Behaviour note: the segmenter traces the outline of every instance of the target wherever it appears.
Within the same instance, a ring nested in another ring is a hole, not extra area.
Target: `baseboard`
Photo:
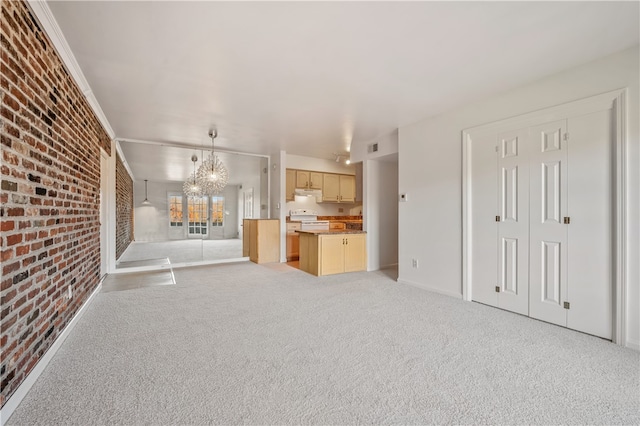
[[[88,307],[93,301],[95,297],[100,291],[102,286],[102,282],[100,282],[94,291],[74,316],[51,346],[34,367],[0,410],[0,426],[5,424],[22,401],[38,378],[64,342]]]
[[[398,278],[397,281],[398,283],[410,285],[425,290],[433,292],[455,298],[462,299],[462,294],[460,293],[452,292],[445,290],[440,289],[426,284]]]
[[[640,351],[640,342],[628,339],[627,339],[625,343],[625,347],[636,351]]]

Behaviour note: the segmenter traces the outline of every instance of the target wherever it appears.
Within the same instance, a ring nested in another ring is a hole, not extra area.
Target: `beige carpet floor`
[[[640,354],[604,340],[475,303],[466,302],[397,283],[386,272],[365,272],[318,278],[284,265],[260,266],[249,262],[174,270],[177,284],[100,293],[8,423],[12,425],[68,425],[315,424],[319,425],[390,424],[636,424],[640,423]]]

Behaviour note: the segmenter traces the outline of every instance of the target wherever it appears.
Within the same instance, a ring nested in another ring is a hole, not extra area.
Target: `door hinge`
[[[500,286],[495,286],[495,292],[499,293],[500,291]]]
[[[564,217],[563,223],[566,224],[570,224],[570,217]]]
[[[564,134],[564,139],[565,141],[569,140],[569,133],[567,132],[565,133]]]
[[[568,302],[564,302],[563,306],[565,310],[566,308],[567,310],[570,309],[570,303]]]
[[[499,216],[495,216],[495,220],[496,222],[500,222],[501,221],[501,217]]]

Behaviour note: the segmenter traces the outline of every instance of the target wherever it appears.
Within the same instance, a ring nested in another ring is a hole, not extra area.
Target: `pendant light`
[[[208,158],[199,168],[197,172],[197,182],[202,191],[203,195],[213,195],[218,194],[223,190],[227,183],[228,179],[228,172],[226,168],[219,158],[214,154],[214,141],[217,134],[216,130],[212,130],[208,133],[212,140],[212,146],[211,153]]]
[[[184,182],[183,187],[183,193],[190,198],[198,198],[202,196],[202,190],[201,186],[197,183],[196,164],[198,158],[194,153],[191,158],[191,160],[193,163],[193,172],[190,176],[188,180]]]
[[[145,205],[149,205],[152,203],[148,200],[147,189],[147,184],[148,180],[146,179],[144,180],[145,184],[145,198],[143,202],[140,204]]]

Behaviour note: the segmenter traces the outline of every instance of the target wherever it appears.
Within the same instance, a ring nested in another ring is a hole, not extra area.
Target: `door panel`
[[[362,271],[366,269],[366,240],[364,235],[346,235],[344,248],[345,252],[344,259],[344,272]]]
[[[567,326],[567,310],[562,306],[567,299],[567,226],[563,222],[563,217],[567,215],[567,175],[568,145],[564,138],[567,126],[566,119],[530,128],[530,134],[532,139],[530,161],[531,196],[530,201],[530,286],[529,313],[531,317],[560,325]]]
[[[567,226],[569,240],[571,244],[568,254],[568,272],[570,283],[568,298],[571,304],[568,313],[568,327],[608,339],[612,339],[613,325],[613,209],[614,202],[613,189],[613,144],[612,133],[613,129],[612,110],[607,110],[575,118],[569,119],[568,127],[571,142],[569,184],[569,207],[571,211],[571,222]]]
[[[498,227],[498,285],[500,289],[498,296],[498,307],[526,315],[528,314],[528,278],[529,198],[528,147],[528,129],[522,129],[498,135],[499,156],[498,160],[499,176],[499,192],[498,197],[500,220]]]
[[[470,278],[472,292],[471,299],[475,301],[493,306],[498,306],[498,293],[494,290],[498,282],[498,232],[497,234],[498,224],[495,220],[498,210],[498,172],[496,151],[497,143],[496,133],[473,136],[470,150],[471,174],[469,181],[470,190],[473,195],[470,218],[471,270]]]
[[[342,235],[320,235],[320,241],[321,271],[320,275],[324,275],[340,273],[344,272],[344,246],[343,242],[344,238]]]

